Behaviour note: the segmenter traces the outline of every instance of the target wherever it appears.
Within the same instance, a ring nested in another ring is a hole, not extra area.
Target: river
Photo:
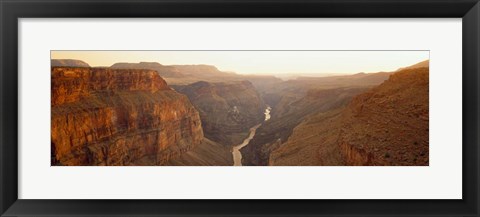
[[[244,139],[244,141],[240,144],[233,147],[233,149],[232,153],[234,162],[234,166],[242,166],[241,159],[242,161],[242,155],[240,151],[240,149],[248,145],[250,141],[254,136],[256,132],[256,131],[261,125],[262,124],[258,124],[251,128],[250,128],[248,137]],[[267,107],[265,110],[264,115],[265,113],[265,121],[267,121],[269,120],[271,116],[270,115],[271,107]]]

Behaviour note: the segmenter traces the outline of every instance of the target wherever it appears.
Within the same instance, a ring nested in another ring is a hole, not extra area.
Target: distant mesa
[[[148,62],[132,63],[128,63],[123,62],[119,63],[116,63],[111,66],[111,68],[115,68],[130,69],[135,69],[139,67],[144,67],[145,69],[150,68],[163,67],[161,66],[164,66],[157,62]]]
[[[170,66],[166,66],[161,64],[157,62],[150,62],[130,63],[125,63],[121,62],[123,63],[116,63],[109,67],[115,69],[143,69],[154,70],[158,72],[160,76],[165,77],[184,77],[184,73],[183,75],[177,68]]]
[[[155,62],[128,63],[122,62],[113,64],[110,68],[115,69],[145,69],[154,70],[158,72],[160,76],[166,80],[169,85],[186,85],[201,81],[213,82],[215,83],[222,82],[239,81],[248,80],[257,88],[263,89],[261,88],[265,85],[282,81],[274,76],[264,75],[244,75],[229,71],[221,71],[216,66],[203,64],[189,65],[165,65]]]
[[[210,80],[211,78],[224,77],[229,77],[236,76],[236,74],[229,72],[224,72],[219,70],[215,66],[202,64],[198,65],[163,65],[157,62],[123,63],[114,63],[110,68],[115,69],[145,69],[154,70],[158,72],[161,77],[168,78],[179,78],[184,79],[188,77],[191,81],[190,83],[200,80]]]
[[[85,62],[81,60],[69,59],[51,59],[51,67],[86,67],[90,67],[90,65]]]
[[[228,74],[233,74],[220,71],[216,67],[212,65],[207,65],[201,64],[199,65],[173,65],[171,66],[176,68],[181,72],[186,75],[195,75],[202,74],[202,76],[211,76],[222,75],[224,76]]]

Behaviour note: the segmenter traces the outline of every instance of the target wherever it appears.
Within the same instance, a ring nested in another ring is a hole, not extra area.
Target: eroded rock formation
[[[296,127],[286,143],[282,144],[270,154],[269,165],[429,165],[429,68],[424,66],[416,68],[407,68],[391,75],[389,79],[377,87],[355,97],[345,109],[334,110],[314,115]]]
[[[213,83],[201,81],[189,85],[181,86],[172,86],[178,91],[188,96],[188,97],[200,113],[205,136],[211,140],[228,146],[241,143],[246,136],[250,128],[262,122],[265,118],[264,113],[266,106],[256,90],[249,81],[241,81]]]
[[[203,141],[203,134],[199,115],[186,96],[178,93],[170,88],[156,71],[131,69],[127,70],[119,70],[104,68],[85,68],[53,67],[51,73],[52,80],[51,99],[51,125],[52,165],[165,165],[172,159],[190,150]]]
[[[243,156],[242,163],[245,165],[267,165],[270,153],[286,141],[292,133],[293,129],[310,115],[320,112],[325,112],[343,107],[350,102],[352,97],[366,90],[365,88],[335,88],[333,89],[310,89],[304,95],[292,94],[285,94],[273,109],[271,113],[271,119],[263,124],[257,131],[254,137],[246,147],[241,150]]]

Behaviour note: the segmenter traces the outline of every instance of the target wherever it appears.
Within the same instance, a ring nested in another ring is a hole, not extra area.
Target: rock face
[[[191,101],[199,112],[206,138],[218,143],[229,146],[241,143],[251,127],[260,123],[264,120],[264,116],[265,104],[253,86],[249,81],[231,82],[212,83],[201,81],[189,85],[181,86],[173,86],[174,89],[188,96]]]
[[[68,67],[91,67],[85,62],[80,60],[68,59],[52,59],[51,62],[51,67],[57,67],[61,66]]]
[[[271,113],[271,119],[263,124],[257,131],[254,137],[246,147],[241,150],[243,156],[242,163],[245,165],[268,165],[268,161],[270,153],[284,143],[292,133],[293,129],[307,117],[315,113],[337,109],[344,106],[349,103],[352,97],[366,90],[366,88],[336,88],[332,89],[310,89],[303,97],[296,94],[285,94],[273,109]]]
[[[429,165],[429,67],[418,67],[405,69],[392,74],[389,79],[377,87],[355,97],[345,109],[334,110],[314,115],[297,126],[288,140],[271,153],[269,160],[269,165]]]
[[[344,112],[342,130],[339,138],[339,142],[347,164],[354,165],[428,165],[429,141],[429,67],[402,70],[396,73],[388,80],[378,87],[353,99],[348,109]]]
[[[85,68],[53,67],[51,73],[51,140],[52,152],[51,161],[52,165],[166,165],[171,160],[192,149],[203,141],[203,134],[199,115],[186,96],[178,93],[170,88],[157,72],[150,70],[117,70],[105,68]]]
[[[166,66],[156,62],[142,62],[138,63],[116,63],[109,67],[115,69],[147,69],[154,70],[158,72],[160,76],[165,77],[171,78],[180,77],[184,77],[185,75],[180,72],[176,67],[170,66]]]

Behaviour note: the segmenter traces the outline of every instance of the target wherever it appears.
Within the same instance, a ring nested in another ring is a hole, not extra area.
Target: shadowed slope
[[[363,94],[357,95],[345,109],[319,113],[306,120],[296,127],[291,137],[270,155],[269,165],[428,165],[429,139],[429,115],[428,98],[429,70],[426,66],[421,68],[407,69],[395,73],[386,81],[377,87]]]

